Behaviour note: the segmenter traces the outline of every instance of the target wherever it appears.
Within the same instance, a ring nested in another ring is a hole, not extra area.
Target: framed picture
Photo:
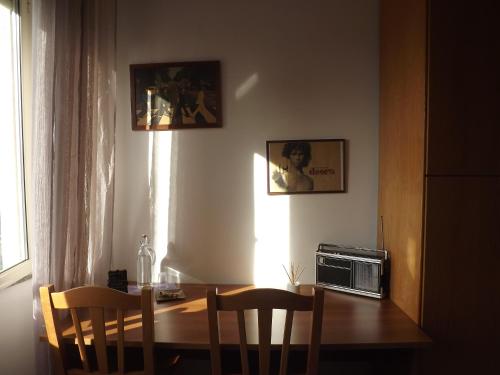
[[[168,130],[194,128],[209,128],[222,127],[220,81],[220,63],[216,61],[161,63],[150,64],[130,65],[131,101],[132,130]]]
[[[267,158],[267,170],[268,194],[296,194],[345,192],[345,139],[327,139],[325,140],[283,140],[266,142]]]

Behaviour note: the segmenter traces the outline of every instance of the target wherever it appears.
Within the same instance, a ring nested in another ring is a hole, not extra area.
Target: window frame
[[[22,260],[18,263],[6,269],[0,271],[0,290],[16,284],[30,277],[32,273],[32,261],[30,255],[28,237],[27,187],[26,180],[26,162],[27,154],[25,138],[25,133],[31,129],[27,126],[30,118],[30,112],[28,107],[25,102],[30,103],[31,85],[28,83],[24,73],[31,67],[31,63],[26,63],[26,57],[22,50],[30,50],[31,46],[31,36],[30,32],[31,18],[31,0],[12,0],[12,6],[19,16],[17,27],[18,40],[17,41],[18,54],[19,58],[17,69],[19,88],[19,97],[18,97],[20,112],[20,122],[15,126],[19,126],[20,152],[20,168],[22,191],[22,206],[23,218],[24,244],[26,259]]]
[[[31,277],[32,271],[32,261],[28,253],[28,259],[24,260],[8,269],[4,270],[0,272],[0,290],[16,284],[21,281],[27,278]]]

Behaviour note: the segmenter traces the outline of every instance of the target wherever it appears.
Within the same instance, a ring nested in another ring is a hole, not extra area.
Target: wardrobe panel
[[[500,175],[500,158],[498,154],[500,131],[500,25],[498,19],[500,12],[500,1],[431,0],[430,4],[429,33],[429,87],[428,108],[429,114],[427,175]]]
[[[500,247],[500,177],[427,177],[427,190],[425,232],[425,248],[422,325],[425,332],[431,336],[434,342],[433,350],[426,356],[426,374],[441,373],[492,373],[486,371],[497,367],[498,346],[500,335],[500,265],[499,261]]]
[[[425,0],[411,0],[403,2],[399,0],[381,0],[380,7],[380,106],[379,215],[384,217],[385,245],[391,255],[391,285],[390,298],[415,321],[419,321],[420,305],[423,191],[424,179],[425,94],[426,32]],[[379,247],[383,243],[379,234]]]

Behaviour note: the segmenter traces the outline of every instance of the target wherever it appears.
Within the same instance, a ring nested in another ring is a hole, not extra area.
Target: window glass
[[[20,63],[20,22],[17,1],[0,0],[0,111],[1,115],[0,128],[0,273],[27,259],[25,207],[23,166],[21,98]]]

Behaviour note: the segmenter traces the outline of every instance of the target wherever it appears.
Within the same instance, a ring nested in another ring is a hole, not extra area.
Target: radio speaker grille
[[[366,263],[358,262],[354,262],[355,275],[354,280],[354,287],[358,289],[378,293],[379,291],[379,286],[380,268],[378,264]]]

